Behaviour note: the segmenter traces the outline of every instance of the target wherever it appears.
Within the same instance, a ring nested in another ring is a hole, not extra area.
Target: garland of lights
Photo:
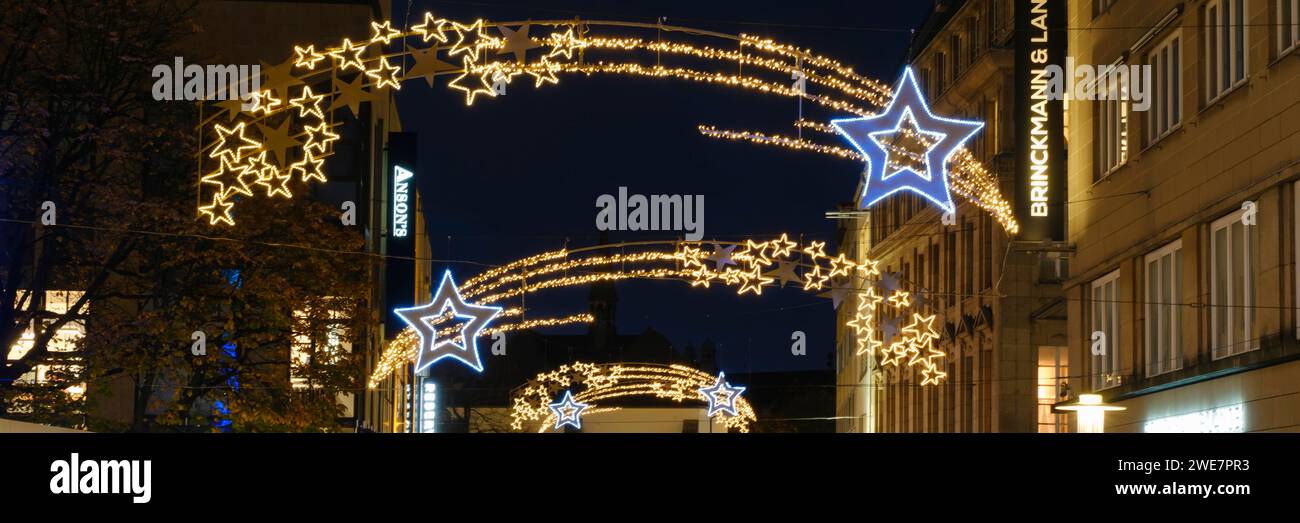
[[[535,88],[558,83],[558,74],[609,74],[669,78],[734,87],[786,97],[798,97],[832,110],[863,116],[878,113],[894,96],[890,87],[860,75],[839,62],[807,50],[748,35],[735,36],[683,27],[629,22],[564,20],[495,23],[480,19],[468,24],[425,14],[422,22],[402,31],[388,21],[371,23],[371,37],[361,40],[343,39],[339,45],[317,50],[315,44],[293,47],[293,57],[282,64],[264,67],[267,88],[254,94],[252,110],[242,111],[239,100],[219,102],[215,111],[201,118],[198,213],[212,224],[234,225],[232,212],[237,197],[292,198],[291,183],[325,182],[323,165],[338,138],[333,112],[347,107],[356,115],[358,105],[385,89],[400,89],[402,82],[422,77],[432,85],[434,76],[453,76],[447,87],[464,92],[467,106],[482,98],[494,98],[518,76],[531,77]],[[964,148],[949,156],[951,190],[989,211],[1012,234],[1019,228],[994,176]],[[803,139],[750,131],[721,131],[703,124],[699,131],[707,136],[801,149],[851,159],[863,159],[856,151]],[[657,38],[589,34],[593,27],[656,31]],[[717,38],[737,46],[732,50],[673,39],[683,36]],[[653,64],[626,59],[610,61],[593,58],[597,53],[654,56]],[[798,120],[795,127],[833,133],[829,126]],[[407,43],[400,51],[384,54],[382,49],[395,41]],[[533,37],[529,31],[536,26],[553,28],[546,36]],[[690,60],[688,65],[663,65],[664,57]],[[809,93],[804,82],[818,87],[823,92]],[[890,154],[909,154],[890,147]],[[504,61],[490,58],[506,54]],[[494,27],[502,36],[488,33]]]
[[[848,288],[854,276],[860,277],[870,285],[858,295],[858,312],[845,325],[858,333],[858,355],[879,352],[879,362],[885,366],[920,366],[926,385],[939,385],[947,375],[938,370],[946,354],[932,344],[940,336],[933,326],[936,317],[913,314],[911,323],[877,340],[881,308],[887,306],[894,315],[906,313],[913,305],[912,292],[901,288],[897,275],[881,273],[877,260],[853,260],[843,253],[833,256],[825,253],[825,242],[811,241],[804,244],[785,234],[765,241],[713,242],[709,253],[701,242],[665,241],[596,246],[580,249],[545,252],[506,264],[465,280],[459,291],[465,298],[483,306],[501,306],[504,301],[544,290],[628,279],[673,279],[687,282],[693,287],[734,286],[738,295],[761,295],[765,289],[792,284],[809,292],[835,291]],[[368,388],[376,388],[396,370],[417,360],[421,339],[408,328],[399,334],[381,356],[368,380]],[[480,337],[524,329],[594,322],[590,313],[562,317],[525,319],[523,307],[505,307],[496,317],[512,321],[481,329]],[[459,328],[452,326],[454,315],[445,311],[427,318],[439,337],[463,345]],[[584,252],[630,248],[645,248],[639,252],[576,257]]]
[[[620,410],[617,406],[601,405],[617,399],[632,397],[647,397],[671,400],[677,403],[696,401],[709,405],[711,417],[716,415],[726,428],[746,433],[757,419],[754,409],[741,394],[745,387],[729,387],[721,375],[713,376],[691,367],[676,365],[619,363],[605,364],[575,362],[538,375],[511,393],[512,430],[521,431],[536,424],[538,433],[558,429],[565,425],[582,426],[578,416]],[[721,385],[729,393],[724,401],[707,393]],[[562,419],[557,413],[568,416]]]

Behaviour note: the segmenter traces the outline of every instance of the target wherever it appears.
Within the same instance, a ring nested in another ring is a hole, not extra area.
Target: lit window
[[[1258,348],[1257,342],[1251,338],[1254,318],[1255,276],[1257,270],[1257,227],[1243,224],[1242,217],[1245,211],[1242,209],[1212,223],[1211,232],[1211,335],[1213,359],[1219,359]]]
[[[1128,157],[1128,123],[1129,105],[1125,99],[1127,95],[1126,88],[1122,86],[1114,89],[1118,92],[1108,94],[1096,102],[1096,111],[1097,155],[1098,169],[1096,179],[1100,180],[1124,164]],[[1123,63],[1116,67],[1125,67]]]
[[[1300,43],[1300,0],[1277,0],[1278,56],[1283,55],[1295,49]]]
[[[1068,347],[1039,347],[1037,373],[1038,380],[1037,387],[1037,404],[1038,408],[1037,427],[1039,433],[1059,433],[1066,432],[1067,419],[1065,414],[1056,413],[1052,411],[1053,404],[1060,400],[1068,377]]]
[[[1099,332],[1103,334],[1104,342],[1099,354],[1092,352],[1092,389],[1097,390],[1120,385],[1122,381],[1121,368],[1119,317],[1119,304],[1118,281],[1121,273],[1117,270],[1093,282],[1091,286],[1092,326],[1091,331],[1094,335]]]
[[[61,325],[47,344],[48,351],[52,353],[68,353],[77,350],[79,342],[86,336],[85,320],[74,319]],[[42,311],[59,317],[68,314],[74,304],[84,296],[84,291],[46,290]],[[82,368],[78,365],[60,365],[38,364],[30,371],[19,377],[15,382],[25,384],[42,384],[49,381],[51,372],[61,372],[75,374]],[[35,325],[29,324],[20,335],[19,339],[10,347],[7,357],[9,361],[19,360],[34,348],[36,339]],[[83,316],[88,313],[89,306],[87,303],[79,315]],[[52,325],[53,319],[46,319],[44,325]]]
[[[1246,33],[1245,17],[1247,12],[1247,0],[1212,0],[1203,7],[1203,39],[1205,43],[1206,85],[1207,101],[1212,101],[1246,80],[1247,64]]]
[[[1182,270],[1181,266],[1182,254],[1181,239],[1148,255],[1145,260],[1146,266],[1145,326],[1147,376],[1153,376],[1181,368],[1181,341],[1182,309],[1179,305],[1182,301],[1181,296]]]
[[[1177,128],[1181,121],[1182,102],[1181,91],[1181,32],[1169,37],[1148,56],[1153,89],[1151,106],[1147,113],[1147,131],[1148,143],[1153,143]]]

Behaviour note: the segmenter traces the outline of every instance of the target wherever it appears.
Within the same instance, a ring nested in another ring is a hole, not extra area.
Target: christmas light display
[[[332,152],[319,150],[323,142],[312,141],[308,126],[315,128],[332,119],[326,114],[346,107],[356,116],[359,104],[410,79],[450,75],[448,87],[464,92],[467,106],[483,98],[494,98],[518,75],[528,75],[536,88],[558,84],[561,74],[606,74],[678,79],[744,89],[777,96],[801,98],[830,110],[871,118],[908,90],[893,93],[889,87],[860,75],[842,63],[804,49],[748,35],[737,36],[677,26],[613,21],[552,20],[517,22],[492,22],[480,19],[467,24],[426,14],[405,32],[388,21],[373,21],[369,38],[343,38],[338,45],[317,50],[317,44],[294,45],[291,58],[281,65],[264,65],[268,88],[254,97],[252,111],[242,112],[237,104],[217,104],[228,118],[242,117],[239,129],[257,129],[261,141],[209,120],[211,167],[200,158],[200,173],[221,165],[219,158],[234,153],[233,168],[245,157],[270,148],[276,172],[258,170],[261,182],[269,182],[266,196],[291,197],[294,193],[280,180],[324,181],[323,162]],[[991,212],[1011,234],[1019,230],[995,177],[961,146],[962,133],[950,132],[922,156],[933,161],[922,173],[899,173],[881,178],[930,182],[936,186],[915,187],[941,201],[936,180],[950,183],[952,191]],[[711,137],[780,146],[862,161],[870,155],[804,138],[788,138],[763,132],[722,130],[702,124],[699,132]],[[233,225],[228,209],[229,183],[199,183],[200,201],[213,201],[199,210],[213,224]],[[909,155],[889,139],[867,143],[883,157]],[[827,133],[835,131],[833,126],[800,118],[795,127]],[[745,279],[743,271],[712,270],[731,282],[761,281],[761,277]],[[593,29],[654,32],[654,36],[593,34]],[[924,132],[930,129],[928,108],[911,112]],[[381,55],[372,51],[410,37],[400,51]],[[806,79],[818,92],[787,82],[792,76]],[[867,186],[872,195],[892,187],[879,182]],[[691,60],[690,65],[663,64],[672,57]],[[925,176],[944,169],[943,163],[951,164],[947,176]],[[414,65],[405,71],[404,55],[414,56]],[[296,98],[288,94],[289,88],[304,83]],[[714,39],[726,45],[709,45],[691,40]],[[534,36],[535,27],[552,28]],[[652,56],[654,64],[637,61]],[[757,292],[761,287],[748,286],[747,292]],[[500,32],[500,37],[489,34],[490,28]],[[306,144],[297,138],[307,134]],[[915,129],[899,128],[901,134]]]
[[[906,190],[924,196],[946,212],[955,213],[956,209],[948,190],[948,174],[946,166],[950,157],[971,137],[983,127],[983,123],[937,117],[931,111],[912,70],[909,66],[905,71],[893,98],[883,112],[869,117],[835,120],[830,123],[868,160],[867,181],[861,199],[861,208],[867,208],[895,193]],[[894,158],[895,152],[891,144],[904,129],[929,138],[920,140],[924,146],[924,167],[919,170]]]
[[[585,414],[619,410],[617,400],[634,397],[655,398],[681,403],[711,405],[711,399],[701,390],[716,385],[716,377],[698,370],[681,365],[622,363],[602,364],[575,362],[538,375],[512,392],[512,430],[520,431],[536,426],[538,432],[557,429],[562,426],[553,408],[554,400],[563,390],[567,398],[586,405]],[[718,410],[716,419],[725,427],[740,432],[749,432],[751,423],[758,421],[755,412],[748,401],[737,392],[728,398],[732,411]]]
[[[324,165],[338,139],[334,111],[346,109],[358,116],[360,105],[414,78],[448,77],[448,87],[464,92],[466,105],[499,95],[515,78],[526,75],[536,88],[559,84],[559,76],[604,74],[677,79],[803,100],[827,110],[858,116],[826,124],[801,117],[793,123],[801,137],[793,138],[760,131],[721,130],[711,125],[699,125],[699,132],[708,137],[784,147],[868,163],[870,178],[863,196],[866,205],[904,189],[921,193],[945,210],[954,208],[949,190],[990,212],[1012,235],[1020,229],[994,175],[961,145],[980,124],[933,116],[909,69],[897,90],[860,75],[840,62],[796,47],[748,35],[735,36],[662,24],[608,21],[552,20],[521,22],[457,22],[427,14],[405,32],[386,21],[372,23],[369,38],[343,38],[336,46],[297,45],[287,62],[264,66],[268,88],[255,95],[249,112],[224,101],[202,119],[198,215],[213,225],[234,225],[234,197],[292,197],[291,183],[324,182]],[[823,241],[802,245],[785,235],[768,241],[720,242],[709,249],[696,242],[646,242],[647,251],[579,257],[581,249],[546,252],[486,271],[465,281],[464,295],[514,322],[463,331],[444,325],[453,320],[442,311],[406,311],[411,328],[402,332],[383,355],[368,383],[371,388],[411,360],[426,368],[436,340],[461,343],[462,361],[481,369],[474,338],[490,333],[593,321],[589,314],[525,319],[522,306],[501,312],[508,301],[545,290],[634,278],[680,280],[694,287],[733,286],[740,295],[761,295],[766,289],[793,283],[807,291],[841,296],[857,290],[859,310],[847,324],[859,335],[859,353],[879,355],[884,364],[918,366],[929,385],[944,380],[927,317],[913,317],[908,326],[890,331],[876,327],[886,306],[898,312],[913,305],[911,293],[895,284],[883,285],[877,261],[827,255]],[[823,142],[837,132],[847,135],[857,150]],[[855,275],[867,283],[868,289],[852,289]],[[804,78],[815,93],[800,82],[790,83],[790,78]],[[700,43],[701,38],[724,42],[718,45]],[[597,34],[604,29],[633,34]],[[383,55],[384,46],[402,48]]]
[[[423,306],[394,310],[415,331],[420,340],[415,371],[420,372],[442,359],[448,357],[461,361],[478,372],[483,370],[477,347],[477,335],[503,310],[499,307],[469,304],[463,300],[449,271],[446,271],[431,302]],[[428,320],[443,314],[448,309],[458,317],[469,320],[461,330],[461,336],[449,339],[439,336]],[[462,343],[455,343],[458,338]]]
[[[804,282],[803,290],[815,292],[848,290],[851,275],[858,275],[870,286],[858,293],[858,311],[845,325],[858,335],[858,355],[878,354],[884,364],[930,365],[946,355],[932,348],[939,335],[933,328],[934,317],[918,316],[907,327],[895,327],[888,335],[889,340],[878,339],[879,308],[885,304],[900,313],[913,306],[912,293],[906,289],[898,274],[881,274],[878,260],[853,260],[845,254],[827,255],[823,241],[797,242],[786,233],[766,241],[751,239],[735,242],[711,241],[708,250],[700,242],[650,241],[544,252],[494,268],[466,280],[458,292],[477,303],[498,305],[542,291],[626,279],[678,280],[687,282],[693,287],[709,288],[713,284],[736,287],[737,295],[761,295],[765,289],[784,285],[787,281]],[[417,359],[420,339],[405,330],[390,344],[369,378],[369,387],[375,387],[396,369]],[[479,336],[530,328],[591,322],[589,313],[563,317],[521,320],[483,330]],[[425,322],[442,337],[456,337],[458,330],[441,325],[452,320],[452,314],[434,314]],[[523,307],[508,307],[500,314],[500,318],[522,318]],[[932,368],[930,384],[938,384],[946,375]],[[586,255],[590,252],[617,250],[623,251],[631,247],[637,251]]]
[[[559,402],[549,405],[549,407],[556,419],[554,428],[559,429],[566,425],[572,426],[576,429],[581,429],[581,413],[590,406],[587,404],[578,402],[573,399],[571,391],[566,390],[563,397]]]
[[[731,386],[725,379],[725,373],[720,372],[712,386],[698,389],[708,403],[708,416],[712,417],[720,413],[724,413],[733,416],[739,416],[735,404],[740,398],[740,394],[744,392],[747,388]]]

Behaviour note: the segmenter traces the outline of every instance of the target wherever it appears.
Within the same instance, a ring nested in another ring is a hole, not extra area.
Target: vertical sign
[[[1064,64],[1066,51],[1066,0],[1015,0],[1016,52],[1015,84],[1017,157],[1015,182],[1016,216],[1021,226],[1019,239],[1033,241],[1065,241],[1065,198],[1067,181],[1064,118],[1064,100],[1049,98],[1047,66]]]
[[[415,274],[414,269],[415,221],[418,210],[416,204],[418,163],[417,134],[401,132],[388,133],[388,151],[386,208],[385,309],[388,313],[386,335],[390,338],[400,332],[405,325],[403,321],[390,311],[396,308],[415,306]]]
[[[430,378],[422,376],[417,377],[419,394],[417,418],[420,422],[413,432],[424,433],[432,433],[436,432],[437,415],[437,392],[436,383]]]

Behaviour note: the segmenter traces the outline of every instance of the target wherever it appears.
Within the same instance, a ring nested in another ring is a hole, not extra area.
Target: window
[[[1295,49],[1300,43],[1300,0],[1277,0],[1278,49],[1278,56],[1281,56]]]
[[[989,289],[993,288],[994,262],[994,258],[993,254],[994,246],[994,241],[993,218],[987,214],[981,216],[982,254],[982,288]]]
[[[946,76],[948,72],[946,65],[945,55],[942,53],[937,53],[934,57],[934,78],[935,82],[933,88],[932,98],[938,98],[945,90]]]
[[[975,240],[975,224],[964,220],[962,222],[962,244],[964,259],[963,289],[964,297],[969,297],[973,296],[975,291],[974,286],[975,272],[974,274],[975,258],[974,254],[976,249]]]
[[[1127,89],[1123,86],[1108,86],[1115,91],[1100,97],[1094,105],[1096,109],[1096,148],[1097,170],[1094,180],[1100,180],[1123,165],[1128,159],[1128,127],[1129,105],[1127,101]],[[1126,67],[1122,62],[1115,67]]]
[[[1038,354],[1037,376],[1038,380],[1037,387],[1037,433],[1058,433],[1067,432],[1068,415],[1052,412],[1053,404],[1059,400],[1068,378],[1068,352],[1067,347],[1039,347]]]
[[[973,374],[974,366],[974,356],[968,355],[963,358],[962,371],[963,393],[962,401],[963,405],[963,411],[962,432],[967,433],[974,433],[974,428],[973,423],[975,414],[974,399],[974,378]]]
[[[1152,104],[1147,113],[1147,144],[1153,143],[1177,128],[1181,121],[1182,100],[1181,93],[1181,33],[1175,33],[1169,37],[1148,56],[1148,63],[1153,80]]]
[[[956,388],[951,379],[944,382],[944,407],[945,411],[944,424],[944,432],[949,433],[956,433],[956,418],[957,414],[956,405]],[[949,361],[947,368],[948,376],[952,377],[957,375],[956,365],[955,361]],[[950,347],[950,354],[952,348]]]
[[[945,236],[945,257],[946,261],[945,276],[945,286],[944,290],[947,296],[947,301],[946,306],[951,307],[959,303],[957,277],[957,269],[958,245],[956,232],[948,232]],[[950,376],[955,376],[955,374],[950,374]]]
[[[1245,226],[1242,221],[1243,211],[1237,211],[1214,222],[1211,228],[1211,335],[1213,359],[1219,359],[1258,348],[1257,342],[1251,338],[1254,315],[1255,280],[1257,252],[1257,230],[1255,226]]]
[[[951,77],[954,84],[960,76],[962,63],[968,57],[962,51],[962,44],[960,36],[954,34],[950,36],[950,49],[952,58],[951,63]]]
[[[84,295],[84,291],[64,290],[46,290],[40,305],[33,305],[33,310],[38,309],[46,313],[26,325],[19,337],[9,349],[6,358],[10,361],[18,361],[34,348],[37,336],[35,327],[39,321],[42,330],[47,329],[54,321],[53,317],[67,315],[72,308]],[[76,318],[61,325],[45,346],[49,353],[71,353],[77,351],[86,334],[85,318],[89,313],[88,303]],[[15,384],[32,385],[39,385],[61,380],[70,375],[75,376],[82,370],[82,366],[73,364],[49,364],[44,362],[52,360],[72,360],[72,358],[50,357],[35,365],[32,369],[16,379]],[[81,387],[75,390],[84,390],[84,385],[74,385],[67,391],[73,395],[73,388]],[[34,296],[28,299],[37,300],[41,299]]]
[[[992,413],[993,402],[992,397],[992,385],[993,381],[992,368],[992,351],[987,349],[988,345],[981,342],[979,349],[980,408],[981,417],[980,430],[986,433],[993,432]]]
[[[1181,239],[1148,255],[1145,260],[1146,267],[1145,274],[1146,282],[1145,305],[1146,376],[1154,376],[1181,368],[1181,346],[1182,302],[1181,290],[1182,274],[1181,262],[1182,254]]]
[[[1118,282],[1120,274],[1118,270],[1093,282],[1091,287],[1092,295],[1091,303],[1092,307],[1091,331],[1094,336],[1099,332],[1103,334],[1105,342],[1099,354],[1092,352],[1092,389],[1098,390],[1121,385],[1121,361],[1119,331],[1119,303]]]
[[[1295,205],[1295,219],[1297,227],[1295,229],[1295,243],[1297,254],[1300,254],[1300,205]],[[1300,299],[1300,263],[1297,263],[1295,269],[1297,298]],[[1297,338],[1300,338],[1300,307],[1296,307],[1297,328],[1296,333]],[[1293,186],[1294,195],[1298,198],[1300,198],[1300,182],[1295,182]],[[1292,200],[1300,203],[1300,199]]]
[[[1094,17],[1099,16],[1105,13],[1109,8],[1115,4],[1119,0],[1095,0],[1093,6],[1094,4]]]
[[[1221,96],[1246,79],[1247,63],[1245,12],[1247,0],[1212,0],[1205,5],[1203,10],[1206,72],[1207,101],[1212,101]]]

